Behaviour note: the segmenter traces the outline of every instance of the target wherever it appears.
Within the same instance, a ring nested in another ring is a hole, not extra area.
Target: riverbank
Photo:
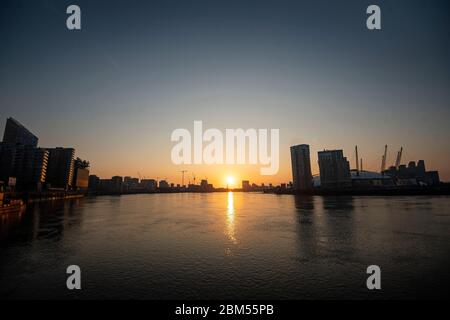
[[[5,193],[5,198],[11,199],[11,201],[20,200],[24,202],[25,204],[30,203],[34,203],[47,201],[60,200],[79,198],[83,198],[86,194],[85,192],[65,191],[47,191],[43,192],[25,192]]]
[[[82,198],[86,196],[92,197],[103,196],[116,196],[142,194],[153,194],[188,193],[218,193],[229,192],[258,193],[284,195],[324,196],[410,196],[433,195],[450,195],[450,187],[447,183],[437,187],[405,187],[362,189],[353,188],[343,189],[327,189],[315,188],[311,190],[305,190],[301,191],[276,187],[271,189],[259,190],[228,189],[222,188],[204,191],[199,190],[173,189],[159,189],[151,191],[145,191],[141,190],[137,191],[113,192],[86,192],[64,191],[29,192],[13,193],[8,194],[8,198],[12,200],[22,200],[25,204],[30,203],[35,203],[49,201],[73,199],[78,198]]]
[[[7,204],[2,204],[0,207],[0,215],[7,214],[12,214],[19,213],[25,210],[26,206],[22,200],[14,200]]]
[[[319,195],[326,196],[330,195],[335,196],[409,196],[432,195],[450,195],[450,185],[445,184],[437,187],[403,187],[381,188],[358,188],[336,189],[328,189],[316,188],[309,190],[303,190],[277,189],[264,191],[264,193],[299,195]]]

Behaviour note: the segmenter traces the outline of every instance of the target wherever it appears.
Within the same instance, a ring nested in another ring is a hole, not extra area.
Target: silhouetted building
[[[188,184],[187,190],[193,192],[199,192],[200,190],[200,186],[195,184]]]
[[[310,158],[310,152],[309,145],[305,144],[301,144],[303,145],[291,146],[290,150],[291,152],[291,160],[293,180],[293,188],[297,190],[307,190],[312,188],[313,184],[311,169]]]
[[[75,150],[72,148],[59,148],[51,148],[47,149],[49,152],[47,172],[46,179],[47,187],[51,188],[55,188],[67,190],[71,187],[73,182],[74,166],[74,158]]]
[[[362,170],[356,171],[358,170],[351,170],[351,175],[352,187],[357,188],[370,188],[368,189],[381,188],[390,187],[394,186],[393,180],[390,176],[381,174],[381,173]]]
[[[104,192],[108,193],[113,192],[113,187],[112,180],[110,179],[99,179],[98,183],[98,187],[97,191],[102,192]]]
[[[167,181],[165,180],[161,180],[159,183],[159,188],[162,189],[166,189],[170,188],[170,187]]]
[[[139,188],[139,180],[138,178],[134,178],[129,176],[125,176],[123,182],[124,189],[129,190],[135,189]]]
[[[202,179],[204,180],[201,180],[200,187],[200,191],[204,192],[208,192],[213,191],[213,186],[212,184],[208,184],[208,181],[206,179]]]
[[[157,187],[157,181],[153,179],[142,179],[140,183],[141,187],[142,187],[147,191],[155,191]]]
[[[424,178],[422,182],[430,186],[436,186],[440,184],[440,180],[438,171],[428,171],[426,172],[425,173]]]
[[[73,178],[74,183],[74,187],[78,190],[84,190],[88,188],[89,184],[89,168],[76,168],[74,171],[74,180]]]
[[[350,187],[351,185],[350,165],[346,157],[343,156],[343,150],[326,150],[318,152],[318,158],[320,174],[321,186],[325,188],[341,188]]]
[[[17,186],[22,190],[42,190],[43,184],[45,183],[48,161],[49,152],[47,150],[30,146],[16,146],[16,150],[14,164],[14,171],[13,176],[17,178]]]
[[[16,152],[17,147],[15,144],[1,143],[0,144],[0,181],[1,181],[5,182],[5,186],[7,184],[9,177],[13,177],[14,171],[14,163]]]
[[[89,183],[89,169],[90,165],[88,161],[83,160],[79,158],[77,158],[74,162],[74,167],[73,180],[72,185],[73,189],[81,191],[86,190],[88,189]]]
[[[19,144],[28,146],[37,147],[38,143],[38,138],[16,120],[12,118],[8,118],[6,124],[4,132],[3,141],[4,143],[15,144]]]
[[[395,166],[391,166],[388,170],[384,171],[384,174],[392,177],[396,185],[403,186],[414,186],[418,185],[423,186],[425,185],[430,186],[435,186],[440,184],[439,175],[437,171],[426,171],[425,164],[425,160],[419,160],[417,164],[413,161],[409,161],[408,166],[404,165],[400,165],[398,169],[395,168]]]
[[[111,179],[111,191],[117,193],[119,193],[123,191],[123,178],[120,176],[113,176]]]
[[[45,150],[37,148],[38,138],[16,120],[12,118],[8,118],[6,124],[3,137],[3,141],[0,145],[0,180],[5,182],[6,186],[11,179],[15,179],[18,188],[25,190],[32,190],[41,189],[43,181],[45,177],[47,166],[47,160],[48,154]]]
[[[47,150],[27,145],[2,143],[0,145],[0,180],[8,183],[9,179],[13,177],[16,178],[17,186],[20,190],[41,190],[46,176],[48,156],[48,152]]]
[[[425,161],[423,160],[419,160],[417,163],[416,171],[419,176],[424,176],[426,172],[425,165]]]
[[[247,191],[251,189],[251,186],[249,181],[247,180],[243,180],[242,183],[242,189],[245,191]]]
[[[88,187],[89,191],[98,191],[100,183],[100,178],[98,176],[94,175],[90,175],[89,178],[88,183]]]

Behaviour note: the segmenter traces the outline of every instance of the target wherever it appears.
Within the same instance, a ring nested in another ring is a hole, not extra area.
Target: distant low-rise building
[[[121,193],[123,190],[123,177],[119,176],[113,176],[111,179],[111,191],[117,193]]]
[[[387,187],[391,187],[395,184],[390,176],[381,174],[382,173],[361,170],[359,171],[355,170],[351,170],[351,174],[352,186],[355,188],[370,188],[370,189]]]
[[[440,184],[440,180],[438,171],[426,171],[425,164],[425,160],[419,160],[417,164],[413,161],[409,161],[408,166],[404,165],[400,165],[397,169],[394,165],[382,173],[393,178],[396,185],[403,186],[435,186]]]
[[[88,189],[89,183],[89,169],[85,168],[77,168],[74,172],[74,181],[73,188],[79,191],[84,191]]]
[[[426,171],[423,179],[422,182],[430,186],[436,186],[440,184],[441,183],[438,171]]]
[[[137,189],[140,187],[139,184],[139,180],[138,178],[134,178],[129,176],[125,176],[123,182],[123,186],[124,190],[130,190]]]
[[[143,188],[147,191],[155,191],[157,188],[157,181],[154,179],[142,179],[140,183],[141,187]]]
[[[83,160],[79,158],[77,158],[74,162],[74,172],[73,177],[72,188],[75,190],[81,191],[85,191],[88,189],[89,183],[89,169],[90,165],[88,161]]]
[[[161,180],[159,183],[159,188],[162,189],[166,189],[170,188],[170,187],[169,183],[165,180]]]
[[[100,182],[100,178],[96,175],[90,175],[89,177],[88,184],[88,188],[90,192],[97,192],[99,189]]]
[[[98,187],[97,191],[101,193],[108,193],[112,192],[113,188],[112,180],[110,179],[99,179],[98,183]]]

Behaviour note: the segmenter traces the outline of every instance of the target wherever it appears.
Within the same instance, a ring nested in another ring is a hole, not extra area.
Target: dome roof
[[[354,179],[390,179],[390,177],[386,175],[382,175],[381,173],[368,171],[364,171],[364,170],[359,172],[359,176],[356,170],[351,170],[351,178]]]
[[[363,180],[384,179],[391,179],[391,177],[387,175],[382,175],[381,173],[369,171],[360,171],[358,176],[357,171],[353,169],[352,171],[351,169],[351,179],[354,180]],[[313,187],[317,187],[321,186],[320,175],[314,175],[313,178]]]

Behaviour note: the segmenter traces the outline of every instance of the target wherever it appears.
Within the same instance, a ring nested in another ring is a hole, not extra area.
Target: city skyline
[[[41,190],[43,185],[65,189],[82,190],[87,191],[88,185],[92,192],[97,189],[102,181],[105,185],[99,189],[122,189],[122,183],[134,188],[139,186],[148,191],[154,191],[157,187],[161,188],[188,187],[189,191],[212,191],[214,183],[209,183],[207,177],[198,176],[192,172],[192,180],[187,176],[185,181],[185,175],[190,172],[186,170],[177,171],[182,174],[181,183],[177,183],[164,178],[143,176],[138,172],[138,178],[132,175],[114,175],[110,178],[100,177],[96,174],[89,175],[90,162],[79,157],[75,158],[75,149],[71,147],[38,147],[39,138],[13,117],[9,117],[6,123],[2,142],[0,148],[3,181],[7,181],[8,177],[18,178],[20,186]],[[335,150],[325,149],[318,151],[319,174],[312,174],[310,148],[308,144],[290,146],[292,179],[277,184],[261,182],[255,184],[255,180],[236,179],[235,174],[229,174],[224,178],[225,184],[219,184],[219,188],[249,190],[251,186],[277,186],[284,190],[288,184],[293,191],[310,192],[314,187],[337,188],[356,186],[375,186],[397,184],[410,186],[423,183],[430,186],[435,186],[440,183],[438,170],[426,171],[425,160],[401,161],[403,153],[403,147],[397,154],[395,164],[386,166],[386,162],[388,146],[385,146],[385,153],[382,157],[380,172],[363,170],[363,158],[359,157],[357,145],[355,149],[355,169],[351,170],[350,164],[342,149]],[[199,185],[200,189],[194,188],[189,188]],[[365,174],[360,177],[360,172]],[[411,177],[414,181],[411,185]]]
[[[198,179],[206,178],[215,185],[224,186],[226,177],[233,176],[235,180],[277,184],[292,180],[289,147],[302,143],[310,145],[312,174],[319,173],[317,152],[326,149],[343,149],[351,167],[355,167],[354,145],[358,145],[366,170],[379,171],[385,144],[390,145],[386,166],[393,165],[397,150],[404,148],[404,161],[424,159],[430,169],[438,170],[443,181],[450,181],[449,112],[449,45],[446,39],[448,3],[442,1],[434,7],[423,6],[419,1],[378,2],[383,10],[383,30],[370,33],[365,27],[366,2],[349,1],[344,4],[321,1],[313,3],[260,1],[257,6],[248,1],[175,3],[169,6],[161,2],[139,2],[131,9],[124,0],[107,3],[78,1],[83,13],[83,30],[71,34],[65,27],[67,1],[26,2],[6,1],[0,16],[0,35],[5,42],[0,53],[0,102],[2,106],[0,131],[9,115],[16,118],[40,138],[40,145],[74,147],[82,158],[90,160],[92,173],[107,179],[115,175],[165,178],[176,183],[181,183],[180,170],[188,170],[189,179],[194,172]],[[264,177],[259,174],[259,166],[237,165],[174,166],[170,160],[170,133],[177,128],[189,127],[194,120],[203,120],[206,126],[217,128],[280,128],[280,171],[276,176]]]

